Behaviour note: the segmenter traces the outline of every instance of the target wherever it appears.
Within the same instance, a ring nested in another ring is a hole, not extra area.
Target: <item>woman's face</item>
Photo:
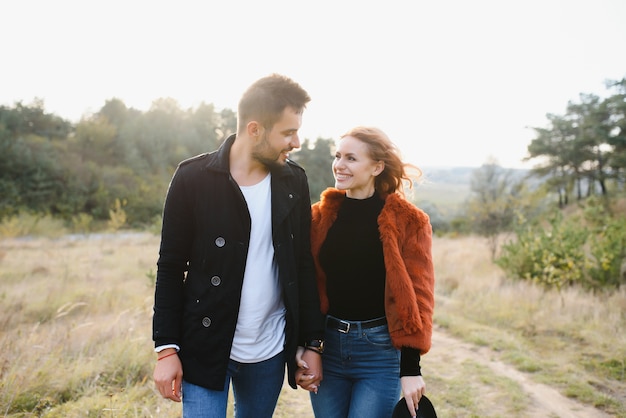
[[[384,165],[382,161],[374,161],[371,157],[367,144],[356,138],[351,136],[345,136],[338,143],[334,160],[332,164],[332,168],[335,181],[335,187],[340,190],[346,190],[346,195],[351,198],[360,199],[364,199],[373,195],[375,191],[375,177],[382,172]]]

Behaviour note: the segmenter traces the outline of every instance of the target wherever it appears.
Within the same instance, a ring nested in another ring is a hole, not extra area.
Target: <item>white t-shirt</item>
[[[246,262],[238,320],[230,355],[231,359],[243,363],[250,363],[264,361],[283,351],[286,312],[278,279],[278,273],[274,255],[272,236],[271,197],[271,177],[269,173],[262,181],[252,186],[239,186],[247,202],[251,222],[250,243]]]

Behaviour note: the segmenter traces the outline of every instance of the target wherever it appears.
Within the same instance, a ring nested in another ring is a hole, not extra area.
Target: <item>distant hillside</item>
[[[422,167],[423,175],[421,181],[414,189],[412,199],[418,206],[430,213],[434,206],[440,214],[446,216],[454,215],[470,195],[470,181],[472,172],[477,168],[473,167],[451,167],[447,168],[435,167]]]
[[[479,167],[424,167],[422,181],[413,191],[413,201],[419,206],[428,212],[434,206],[441,215],[446,216],[455,215],[463,206],[470,194],[470,185],[472,174]],[[523,176],[527,174],[528,170],[522,169],[510,169],[516,171],[516,175]]]

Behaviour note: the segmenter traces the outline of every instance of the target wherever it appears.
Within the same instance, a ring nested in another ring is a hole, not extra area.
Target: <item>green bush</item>
[[[527,224],[522,220],[518,222],[515,230],[516,238],[503,245],[501,255],[495,261],[509,276],[515,279],[534,281],[548,287],[560,288],[578,283],[587,289],[600,289],[610,287],[618,287],[623,284],[620,275],[620,268],[626,256],[626,218],[620,215],[612,216],[603,207],[599,201],[590,199],[585,205],[582,215],[572,215],[566,218],[560,211],[551,216],[546,227],[539,224]]]
[[[564,222],[561,212],[556,212],[549,220],[549,227],[544,228],[539,225],[525,225],[521,221],[515,229],[517,239],[503,245],[501,255],[494,261],[513,278],[534,281],[546,286],[559,288],[576,283],[580,283],[583,279],[583,274],[587,260],[584,253],[584,245],[588,235],[588,231],[578,227],[575,221]]]
[[[592,232],[589,243],[589,251],[593,261],[589,273],[590,279],[594,281],[595,287],[618,287],[623,284],[620,275],[621,266],[626,259],[626,217],[622,215],[611,216],[606,204],[598,198],[590,198],[584,210],[585,217],[591,226]]]

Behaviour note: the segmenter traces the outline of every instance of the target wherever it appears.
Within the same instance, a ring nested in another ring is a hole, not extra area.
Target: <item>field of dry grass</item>
[[[445,417],[482,416],[542,416],[559,417],[626,416],[626,288],[617,293],[593,295],[574,288],[561,291],[547,291],[528,283],[512,282],[505,279],[500,270],[491,263],[486,245],[481,238],[436,238],[433,250],[437,281],[437,304],[434,315],[437,327],[448,335],[471,345],[474,356],[461,364],[463,372],[449,378],[440,371],[449,366],[445,363],[433,363],[430,390],[445,412]],[[568,400],[576,402],[571,410],[560,406],[548,407],[551,402],[560,402],[556,397],[541,398],[547,387]],[[504,372],[498,365],[506,366],[511,373]],[[433,356],[439,347],[433,344]],[[428,368],[428,354],[423,361]],[[584,409],[585,405],[594,409]]]
[[[161,400],[154,389],[151,377],[155,357],[150,340],[153,284],[159,237],[146,233],[121,233],[81,237],[43,238],[7,238],[0,241],[0,415],[10,417],[180,417],[180,405]],[[434,249],[437,284],[436,328],[433,347],[422,363],[429,396],[436,406],[440,417],[517,417],[538,416],[555,417],[626,416],[626,292],[594,296],[572,288],[559,294],[545,291],[527,284],[507,282],[489,261],[487,246],[478,238],[457,238],[435,238]],[[284,387],[275,417],[312,417],[307,392]]]

